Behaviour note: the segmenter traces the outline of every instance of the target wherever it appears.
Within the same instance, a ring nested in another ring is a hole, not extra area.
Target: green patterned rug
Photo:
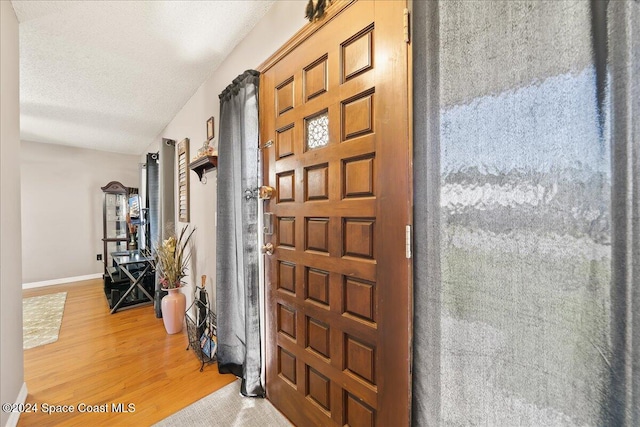
[[[24,350],[51,343],[57,341],[64,310],[67,292],[32,297],[23,299],[23,348]]]

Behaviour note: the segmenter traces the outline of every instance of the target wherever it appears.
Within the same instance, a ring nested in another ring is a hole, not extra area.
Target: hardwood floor
[[[192,351],[185,351],[187,345],[186,328],[181,334],[167,335],[161,319],[156,319],[151,304],[110,314],[100,279],[69,284],[23,291],[24,297],[67,291],[67,298],[58,341],[24,351],[25,375],[28,391],[27,403],[37,404],[38,413],[22,413],[18,426],[84,426],[89,425],[148,426],[172,414],[235,380],[234,375],[219,375],[216,364],[207,366],[199,373],[200,363]],[[134,412],[80,413],[81,404],[92,406],[107,404],[109,409],[119,403],[135,405]],[[45,403],[49,405],[70,405],[76,410],[72,413],[44,414],[41,408]]]

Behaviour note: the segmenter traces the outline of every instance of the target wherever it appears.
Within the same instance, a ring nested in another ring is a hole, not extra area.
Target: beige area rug
[[[248,398],[240,395],[240,380],[237,380],[163,420],[153,426],[156,427],[188,427],[195,426],[254,427],[292,427],[292,425],[267,399],[259,398]]]
[[[24,350],[51,343],[57,341],[65,305],[67,292],[32,297],[23,299],[23,348]]]

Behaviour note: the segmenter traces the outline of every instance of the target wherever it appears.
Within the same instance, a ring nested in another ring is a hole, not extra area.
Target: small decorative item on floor
[[[202,372],[205,364],[211,363],[216,361],[217,340],[217,330],[216,315],[210,310],[207,292],[205,288],[206,276],[202,275],[202,287],[196,286],[193,302],[185,312],[185,316],[189,341],[187,349],[191,348],[201,362],[200,372]],[[195,315],[195,319],[191,316]]]
[[[163,241],[155,250],[154,258],[156,271],[159,273],[161,288],[169,293],[162,300],[161,305],[164,325],[168,334],[173,334],[178,333],[182,330],[183,324],[183,317],[186,305],[186,298],[180,291],[182,284],[182,279],[186,274],[187,267],[191,256],[191,251],[186,251],[188,243],[195,230],[188,231],[188,225],[181,230],[179,237],[171,236]]]

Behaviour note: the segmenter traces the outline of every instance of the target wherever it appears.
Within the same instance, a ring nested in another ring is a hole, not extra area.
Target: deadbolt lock
[[[266,235],[272,235],[273,233],[273,214],[268,212],[264,212],[266,213],[263,213],[263,233]]]
[[[259,195],[260,199],[267,200],[271,199],[275,193],[275,189],[271,187],[267,186],[261,186],[259,189]]]

